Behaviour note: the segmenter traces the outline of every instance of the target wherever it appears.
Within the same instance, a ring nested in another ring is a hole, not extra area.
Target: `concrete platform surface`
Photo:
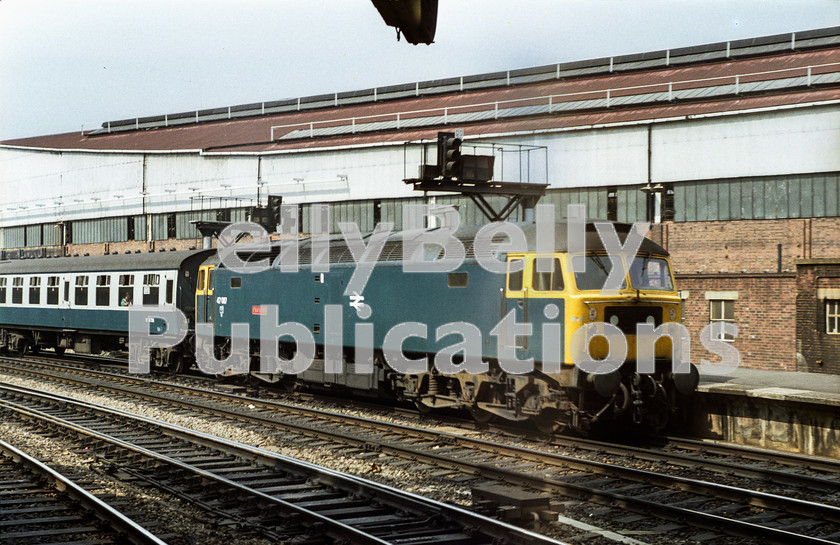
[[[840,406],[840,375],[739,368],[729,375],[701,374],[698,392],[737,395],[818,404]]]

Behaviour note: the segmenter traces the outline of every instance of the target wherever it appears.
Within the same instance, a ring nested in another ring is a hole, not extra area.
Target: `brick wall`
[[[737,291],[737,298],[734,302],[734,320],[739,329],[738,336],[733,343],[741,355],[741,367],[791,371],[796,370],[796,316],[793,310],[796,303],[796,275],[784,274],[725,275],[677,275],[678,289],[690,292],[683,305],[683,321],[692,337],[691,358],[695,364],[703,358],[717,363],[721,359],[706,350],[700,342],[700,331],[710,323],[710,304],[706,297],[706,291]]]
[[[778,272],[778,244],[782,245],[781,270],[795,272],[795,260],[806,258],[840,257],[840,218],[817,218],[811,219],[751,220],[678,223],[668,222],[653,228],[649,237],[670,251],[674,268],[681,273],[723,273],[751,273]]]
[[[840,290],[840,259],[833,263],[803,262],[797,264],[797,306],[796,310],[797,326],[798,369],[802,371],[832,373],[836,374],[840,373],[840,334],[826,334],[825,300],[819,298],[819,288]]]

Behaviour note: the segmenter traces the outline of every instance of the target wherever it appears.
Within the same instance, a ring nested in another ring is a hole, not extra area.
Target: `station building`
[[[402,180],[416,177],[423,164],[433,163],[438,131],[464,131],[463,151],[495,156],[493,180],[549,185],[539,203],[552,203],[561,217],[569,203],[585,203],[589,218],[652,222],[649,236],[670,251],[684,302],[683,319],[692,335],[692,360],[715,359],[699,344],[699,331],[713,320],[733,321],[740,328],[735,342],[745,367],[840,374],[840,27],[745,40],[261,103],[106,122],[96,130],[0,142],[0,258],[9,259],[181,249],[202,244],[194,221],[240,221],[272,194],[299,207],[301,233],[306,235],[311,206],[329,204],[332,232],[340,221],[353,221],[366,231],[382,220],[401,228],[403,203],[427,203],[457,206],[464,226],[488,221],[473,199],[459,194],[416,191]],[[526,219],[523,205],[510,209],[510,221]],[[506,200],[487,195],[486,203],[500,211]]]

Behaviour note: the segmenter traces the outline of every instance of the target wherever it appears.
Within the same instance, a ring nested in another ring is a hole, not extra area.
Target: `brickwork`
[[[818,296],[820,288],[838,290],[834,294],[840,292],[840,259],[832,263],[804,262],[797,264],[797,305],[796,309],[797,327],[798,371],[820,372],[836,374],[840,373],[840,334],[831,334],[826,332],[826,301]]]
[[[721,359],[704,348],[700,341],[700,331],[710,323],[710,303],[705,296],[708,291],[737,291],[737,297],[734,301],[734,320],[739,330],[733,344],[741,354],[741,367],[791,371],[796,370],[795,342],[796,317],[793,311],[796,300],[796,275],[784,274],[736,275],[678,275],[676,279],[679,289],[690,294],[683,304],[683,321],[692,337],[691,358],[695,364],[702,358],[716,363]]]
[[[832,274],[826,270],[816,272],[797,267],[797,259],[840,258],[840,218],[816,218],[810,219],[755,220],[719,222],[664,223],[653,227],[650,237],[668,249],[677,275],[678,289],[689,290],[690,296],[684,306],[684,321],[692,336],[692,357],[694,361],[712,356],[699,343],[700,332],[710,321],[709,301],[705,297],[705,291],[738,291],[738,298],[734,303],[736,323],[740,329],[735,345],[742,355],[742,367],[840,373],[840,336],[824,334],[824,302],[817,300],[818,276]],[[781,244],[781,268],[779,264],[779,244]],[[834,275],[839,275],[835,264]]]
[[[104,255],[106,252],[123,254],[127,251],[134,253],[138,250],[144,253],[150,250],[159,251],[162,249],[169,251],[174,248],[176,250],[187,250],[191,248],[201,248],[202,244],[202,239],[169,239],[149,242],[141,241],[134,241],[103,243],[81,244],[67,244],[65,255],[72,255],[77,254],[81,256],[87,253],[90,255]]]
[[[831,257],[840,257],[840,218],[817,218],[811,219],[750,220],[677,223],[668,222],[653,228],[650,237],[671,252],[674,268],[681,273],[761,273],[778,271],[778,244],[782,246],[781,263],[782,271],[794,272],[796,259]]]

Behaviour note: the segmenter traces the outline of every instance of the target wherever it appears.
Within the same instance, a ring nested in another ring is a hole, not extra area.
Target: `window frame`
[[[60,294],[60,276],[47,276],[46,297],[46,304],[52,306],[56,306],[59,304]]]
[[[735,323],[735,299],[709,299],[709,320],[710,324],[721,322]],[[712,330],[712,340],[715,340],[729,342],[734,342],[735,338],[721,331],[716,336]],[[718,304],[720,309],[719,317],[715,317],[715,305]],[[727,318],[726,306],[731,306],[731,318]]]
[[[36,304],[40,304],[41,298],[41,276],[32,276],[29,280],[29,296],[28,303],[31,305]]]
[[[557,293],[565,290],[565,281],[563,277],[563,266],[559,257],[556,256],[552,258],[554,263],[554,271],[549,273],[543,272],[544,273],[537,272],[536,265],[536,256],[531,263],[531,290],[535,292],[546,293]],[[549,289],[540,289],[544,284],[545,275],[548,275],[548,280],[546,284]]]
[[[75,277],[74,288],[74,306],[89,306],[90,301],[89,294],[89,275],[79,275]],[[85,302],[80,302],[81,299]]]
[[[95,306],[100,307],[105,307],[110,306],[111,280],[111,275],[107,274],[96,275],[96,283]],[[105,294],[104,302],[102,302],[102,294]],[[100,283],[104,279],[106,283]]]
[[[825,299],[825,304],[824,306],[826,319],[825,324],[825,333],[831,335],[840,335],[840,299]],[[831,320],[834,320],[834,330],[832,331],[829,324]]]

